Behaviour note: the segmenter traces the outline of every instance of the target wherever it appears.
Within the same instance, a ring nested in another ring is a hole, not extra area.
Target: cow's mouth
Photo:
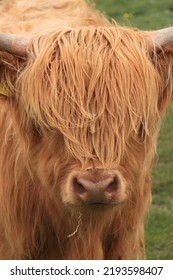
[[[106,202],[100,201],[102,202],[89,202],[77,201],[79,202],[74,202],[68,203],[68,205],[69,207],[77,210],[77,209],[83,212],[94,211],[104,211],[119,207],[120,207],[126,202],[124,201],[118,201]]]

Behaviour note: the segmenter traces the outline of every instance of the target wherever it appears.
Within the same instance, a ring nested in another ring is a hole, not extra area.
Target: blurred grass
[[[153,201],[146,224],[146,241],[147,259],[155,260],[160,259],[166,260],[173,259],[173,110],[169,110],[166,117],[163,121],[158,143],[158,159],[153,170]],[[123,0],[119,1],[115,0],[94,0],[100,10],[115,20],[122,25],[133,26],[145,30],[157,29],[167,27],[173,25],[173,0],[130,0]]]
[[[104,12],[108,15],[113,18],[118,22],[123,25],[130,25],[135,26],[141,29],[152,29],[161,28],[173,25],[173,1],[171,0],[130,0],[132,1],[124,0],[94,0],[100,10]]]

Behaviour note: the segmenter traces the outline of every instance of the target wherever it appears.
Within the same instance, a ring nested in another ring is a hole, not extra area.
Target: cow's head
[[[172,90],[172,72],[171,57],[173,49],[169,47],[173,41],[173,28],[152,32],[141,32],[119,27],[85,27],[81,29],[72,29],[64,28],[50,34],[34,38],[23,38],[13,35],[0,35],[1,59],[1,84],[4,88],[4,97],[8,109],[12,117],[8,124],[17,128],[15,132],[20,138],[21,151],[25,154],[28,167],[54,198],[60,200],[65,204],[82,207],[119,205],[131,199],[134,192],[142,193],[145,197],[147,189],[138,190],[137,186],[142,185],[149,179],[147,175],[154,157],[158,128],[160,117],[170,101]],[[4,51],[11,53],[5,56]]]

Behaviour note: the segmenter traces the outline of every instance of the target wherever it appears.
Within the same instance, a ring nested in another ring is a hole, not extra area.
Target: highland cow
[[[32,0],[1,0],[0,5],[0,134],[0,259],[145,259],[144,222],[151,200],[151,170],[155,158],[158,132],[161,118],[169,105],[172,97],[173,77],[173,28],[149,32],[123,27],[111,22],[91,5],[82,0]]]

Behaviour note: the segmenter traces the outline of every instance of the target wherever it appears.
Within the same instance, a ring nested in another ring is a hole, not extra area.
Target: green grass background
[[[173,259],[173,111],[171,108],[163,121],[158,144],[158,159],[153,170],[153,200],[147,221],[145,233],[146,241],[147,259],[154,260],[161,259],[166,260]],[[95,0],[97,7],[108,16],[115,19],[120,25],[133,26],[144,30],[159,29],[173,25],[173,0],[105,0]]]

